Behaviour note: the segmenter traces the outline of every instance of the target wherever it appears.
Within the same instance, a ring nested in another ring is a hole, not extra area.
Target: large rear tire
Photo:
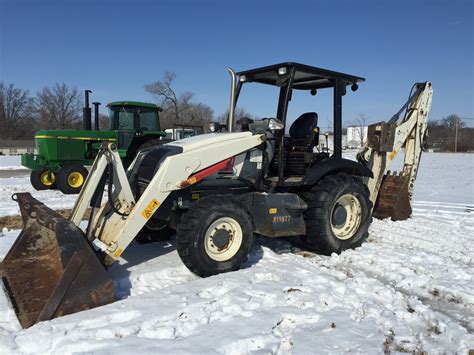
[[[368,238],[368,230],[372,220],[371,211],[372,207],[367,186],[359,178],[343,173],[323,177],[310,191],[302,195],[309,207],[305,213],[306,235],[302,239],[310,249],[322,254],[340,253],[345,250],[355,248],[361,245]]]
[[[52,189],[56,188],[56,173],[47,169],[42,169],[40,170],[32,170],[30,177],[30,181],[33,187],[37,190],[43,190]]]
[[[76,164],[72,164],[70,165],[66,165],[60,168],[58,172],[57,185],[60,191],[65,194],[78,194],[83,186],[88,174],[88,170],[84,166]]]
[[[177,229],[177,250],[180,257],[189,270],[198,275],[204,277],[226,272],[238,270],[247,257],[252,247],[254,237],[251,219],[246,210],[235,200],[227,196],[209,196],[194,202],[187,213],[183,215]]]

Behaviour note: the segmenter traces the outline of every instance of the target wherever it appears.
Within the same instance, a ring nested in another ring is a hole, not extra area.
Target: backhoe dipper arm
[[[373,171],[374,177],[369,179],[368,186],[370,193],[370,198],[374,207],[373,215],[381,219],[390,217],[394,220],[401,220],[406,219],[412,214],[411,201],[426,132],[428,116],[431,106],[433,89],[430,82],[415,83],[408,100],[401,109],[388,123],[384,122],[377,123],[369,126],[367,140],[357,156],[358,161],[366,165]],[[399,175],[395,174],[390,175],[389,169],[400,149],[404,149],[404,163]]]

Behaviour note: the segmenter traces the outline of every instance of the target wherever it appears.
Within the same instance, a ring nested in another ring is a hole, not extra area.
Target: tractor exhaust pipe
[[[229,113],[228,117],[227,126],[227,131],[229,132],[233,132],[234,130],[234,123],[235,101],[236,79],[236,74],[234,70],[231,67],[227,68],[228,71],[231,76],[231,83],[230,102]]]
[[[89,94],[93,92],[90,90],[86,90],[84,91],[85,97],[85,104],[83,108],[83,130],[90,130],[92,129],[91,116],[91,109],[89,103]]]
[[[102,104],[99,102],[93,102],[94,110],[94,125],[95,125],[94,129],[97,131],[101,130],[100,129],[99,114],[99,106]]]

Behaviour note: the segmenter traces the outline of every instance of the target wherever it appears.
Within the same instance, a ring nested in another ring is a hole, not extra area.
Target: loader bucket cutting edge
[[[115,300],[113,283],[101,262],[80,228],[34,198],[28,193],[17,193],[12,197],[19,203],[23,224],[23,229],[0,265],[0,275],[7,293],[22,327],[27,328],[38,322],[54,318],[111,303]]]
[[[411,203],[408,190],[409,186],[409,175],[397,174],[391,174],[389,173],[383,177],[382,182],[373,212],[373,216],[380,219],[390,218],[394,221],[399,221],[408,219],[412,213]]]

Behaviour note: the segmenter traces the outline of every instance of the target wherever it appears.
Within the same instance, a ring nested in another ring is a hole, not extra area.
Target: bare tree
[[[12,84],[5,85],[3,82],[0,82],[0,137],[3,139],[17,139],[30,136],[34,133],[35,126],[34,111],[34,99],[30,96],[28,91],[16,87]]]
[[[235,122],[244,117],[247,117],[253,119],[257,119],[258,117],[254,115],[249,113],[245,108],[241,107],[236,107],[234,114],[234,120]],[[217,117],[217,121],[224,124],[228,121],[227,120],[229,113],[229,109],[228,109],[223,113],[222,113],[218,116]]]
[[[430,120],[428,123],[428,134],[426,143],[427,148],[439,151],[465,152],[474,150],[474,128],[466,127],[465,121],[455,114],[452,114],[440,120]]]
[[[173,83],[176,78],[176,74],[172,72],[166,71],[162,79],[152,83],[145,85],[145,90],[153,95],[157,100],[163,111],[160,116],[160,119],[162,128],[167,128],[171,127],[175,124],[205,125],[211,121],[213,116],[213,110],[205,104],[193,101],[194,95],[192,92],[186,91],[178,95],[173,88]]]
[[[460,128],[464,128],[465,124],[458,115],[454,114],[451,114],[441,120],[441,125],[445,127],[450,130],[454,130],[454,152],[457,152],[458,150],[459,132]]]
[[[205,126],[211,122],[213,118],[213,111],[208,105],[201,103],[190,102],[185,109],[181,112],[181,120],[187,124],[194,125],[200,125]]]
[[[57,83],[51,87],[46,87],[37,93],[38,112],[40,127],[44,129],[55,129],[76,128],[80,128],[81,124],[81,118],[82,106],[80,94],[76,87],[69,88],[65,83]]]
[[[463,128],[465,127],[465,123],[459,116],[455,114],[451,114],[441,120],[440,124],[446,128],[455,130],[457,128]]]
[[[361,112],[354,120],[351,125],[355,128],[355,132],[358,142],[360,146],[364,146],[366,140],[367,124],[368,118],[366,114],[362,113]]]

